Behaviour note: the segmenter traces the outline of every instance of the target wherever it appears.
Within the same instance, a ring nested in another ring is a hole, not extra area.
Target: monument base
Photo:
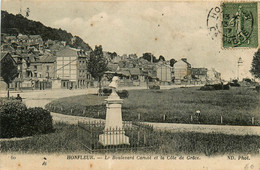
[[[123,134],[117,134],[113,133],[109,134],[109,133],[107,134],[103,134],[99,135],[99,141],[103,146],[114,145],[121,145],[123,144],[130,145],[129,141],[129,137]]]

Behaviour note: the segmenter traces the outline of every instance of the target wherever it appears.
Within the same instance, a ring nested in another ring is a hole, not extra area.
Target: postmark
[[[258,20],[257,3],[253,2],[254,3],[223,3],[222,6],[222,30],[223,34],[222,39],[223,44],[222,42],[224,48],[231,48],[242,47],[257,48],[258,46]]]
[[[209,34],[212,40],[216,39],[221,33],[221,14],[222,12],[220,7],[219,6],[215,6],[217,7],[214,7],[210,9],[208,14],[207,17],[207,28],[209,32]]]

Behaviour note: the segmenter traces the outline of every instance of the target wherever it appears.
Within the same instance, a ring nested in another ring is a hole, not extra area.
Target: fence
[[[140,122],[124,121],[123,124],[123,128],[112,128],[104,130],[105,126],[105,122],[89,122],[85,123],[81,122],[78,122],[78,129],[77,134],[78,140],[86,149],[88,151],[92,153],[95,152],[120,152],[128,151],[133,152],[140,151],[144,152],[146,151],[148,152],[159,147],[160,143],[160,140],[157,140],[157,133],[153,131],[153,127],[151,125],[147,125]],[[111,140],[108,142],[112,145],[103,146],[100,142],[99,139],[101,134],[105,134],[106,140]],[[125,134],[129,139],[129,143],[125,141],[122,142],[122,140],[126,140],[124,138]],[[122,144],[117,144],[121,141]]]

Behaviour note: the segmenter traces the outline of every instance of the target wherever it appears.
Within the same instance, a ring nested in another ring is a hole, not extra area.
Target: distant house
[[[38,69],[38,70],[41,74],[41,77],[48,79],[52,79],[56,78],[56,58],[51,54],[46,53],[42,56],[41,56],[38,62],[40,65],[41,70]]]
[[[157,77],[160,81],[163,84],[167,84],[172,82],[172,76],[173,68],[169,65],[167,65],[163,63],[159,63],[155,65],[157,66],[156,67]]]
[[[182,81],[187,80],[188,77],[191,73],[191,64],[187,62],[187,59],[185,58],[180,59],[182,60],[177,61],[174,65],[174,81],[176,84],[180,84]]]
[[[4,38],[4,42],[9,44],[13,43],[17,43],[18,41],[16,37],[17,36],[5,36]]]
[[[2,44],[1,47],[1,51],[9,52],[11,54],[15,54],[15,50],[16,51],[11,45],[7,44]]]
[[[87,65],[88,59],[90,54],[88,53],[86,53],[82,50],[78,51],[77,52],[78,57],[77,64],[77,68],[78,72],[77,77],[77,84],[78,88],[82,88],[89,87],[91,82],[93,81],[91,81],[92,77],[91,79],[91,75],[87,70]]]
[[[7,44],[16,50],[17,53],[26,53],[30,51],[37,52],[43,52],[43,41],[40,35],[26,35],[20,34],[17,36],[5,36],[4,40],[4,44]]]
[[[32,89],[38,89],[43,90],[47,88],[52,88],[52,84],[51,80],[55,78],[56,76],[56,71],[55,73],[56,67],[56,59],[53,55],[49,53],[45,53],[45,54],[41,56],[35,55],[28,55],[29,57],[30,66],[29,69],[31,71],[32,77],[31,79]]]
[[[132,82],[133,80],[133,85],[135,86],[139,86],[143,83],[145,82],[145,77],[143,73],[140,69],[141,68],[129,68],[130,73],[131,77]]]
[[[25,89],[32,88],[32,85],[31,81],[33,76],[31,64],[31,58],[39,57],[37,56],[39,55],[30,54],[22,53],[24,54],[13,55],[13,57],[17,63],[18,67],[18,77],[14,80],[15,84],[14,88],[18,90],[21,89]]]
[[[206,83],[209,84],[217,84],[221,83],[221,73],[220,73],[213,68],[212,68],[208,70],[207,74]]]
[[[91,75],[87,72],[87,54],[81,50],[73,48],[67,47],[66,47],[56,53],[57,69],[57,78],[61,80],[61,88],[79,88],[88,87],[92,79]]]
[[[191,71],[192,69],[191,78],[192,76],[192,80],[196,85],[196,83],[200,83],[202,84],[206,83],[208,69],[206,68],[192,68]]]
[[[44,49],[43,45],[43,41],[40,35],[31,35],[29,36],[28,45],[29,45],[28,48],[29,50],[41,52],[42,53],[43,51],[43,47]]]
[[[112,61],[114,63],[118,63],[123,59],[119,56],[117,56],[113,58]]]

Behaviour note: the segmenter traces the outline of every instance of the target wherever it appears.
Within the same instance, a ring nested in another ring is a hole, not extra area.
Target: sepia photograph
[[[98,1],[76,0],[1,0],[1,7],[0,126],[0,169],[137,169],[141,170],[152,169],[229,169],[260,170],[260,49],[259,41],[260,1],[219,1],[215,0],[157,1]]]

